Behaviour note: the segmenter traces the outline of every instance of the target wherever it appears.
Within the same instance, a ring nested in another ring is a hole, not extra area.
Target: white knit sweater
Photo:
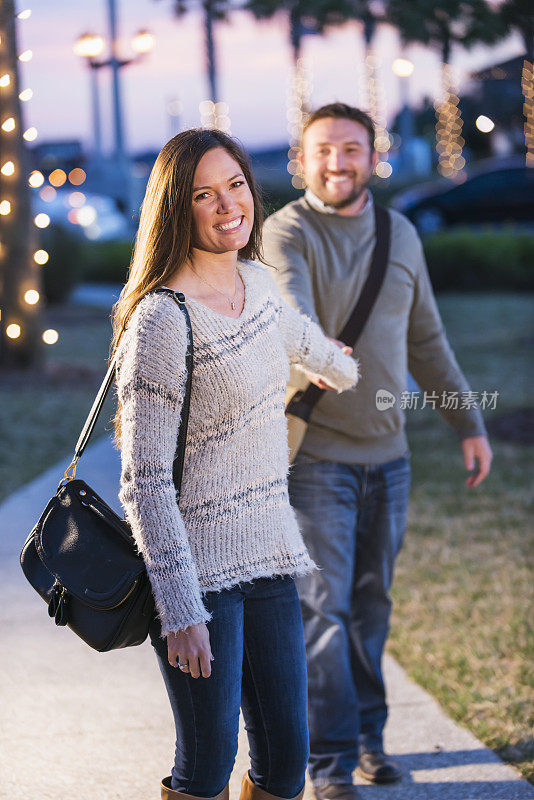
[[[164,635],[210,619],[201,599],[204,592],[223,589],[260,577],[306,573],[315,567],[303,543],[289,500],[287,486],[288,452],[284,402],[290,363],[297,363],[324,377],[340,391],[354,386],[358,377],[357,362],[328,341],[318,326],[283,303],[268,272],[252,262],[238,262],[245,289],[245,305],[239,318],[227,317],[192,299],[186,299],[193,329],[194,369],[184,474],[179,509],[171,473],[185,388],[186,326],[184,316],[172,298],[164,293],[145,295],[135,310],[117,349],[117,390],[122,409],[121,457],[122,463],[120,498],[140,552],[144,557]]]

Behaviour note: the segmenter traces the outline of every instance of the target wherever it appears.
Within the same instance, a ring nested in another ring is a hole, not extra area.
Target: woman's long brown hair
[[[221,147],[237,162],[252,192],[254,205],[254,219],[248,244],[239,251],[239,257],[245,259],[261,259],[261,233],[263,218],[263,209],[260,194],[245,152],[238,142],[221,131],[208,129],[191,129],[178,134],[168,141],[159,154],[150,175],[141,210],[139,226],[126,283],[113,309],[111,318],[113,330],[110,351],[110,361],[113,356],[134,310],[145,295],[157,287],[166,283],[187,260],[192,248],[192,207],[194,174],[201,159],[208,151]],[[121,422],[121,408],[119,403],[113,420],[116,446],[120,448]]]

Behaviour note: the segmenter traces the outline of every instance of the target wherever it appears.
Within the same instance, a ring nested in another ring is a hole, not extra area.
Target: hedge
[[[424,238],[423,243],[433,287],[437,291],[458,291],[503,290],[534,291],[534,233],[519,228],[477,229],[456,228],[430,235]],[[71,242],[70,246],[81,247],[80,266],[82,281],[122,283],[126,280],[132,246],[130,241],[96,242],[84,242],[76,246]],[[53,270],[69,271],[69,284],[78,277],[78,270],[68,265],[73,263],[73,251],[67,252],[67,242],[63,240],[61,248],[51,245],[51,262],[45,269],[51,266]],[[55,284],[62,285],[58,279]],[[54,260],[52,254],[55,250]]]
[[[456,228],[430,235],[424,238],[423,243],[434,291],[461,290],[469,291],[492,290],[503,290],[530,291],[534,290],[534,232],[509,227],[498,229],[476,229]]]

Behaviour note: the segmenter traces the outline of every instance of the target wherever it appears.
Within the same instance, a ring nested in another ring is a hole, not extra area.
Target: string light
[[[35,127],[31,127],[25,131],[23,135],[24,139],[29,142],[34,141],[37,137],[38,133],[36,128]]]
[[[32,170],[27,178],[29,187],[38,189],[44,185],[44,175],[38,170]],[[18,126],[16,115],[5,118],[1,123],[1,132],[5,134],[11,134]],[[24,303],[30,306],[35,306],[40,300],[40,294],[34,287],[25,291],[23,297]],[[14,160],[7,160],[0,168],[0,174],[8,177],[14,175],[18,169]],[[18,323],[12,323],[6,327],[6,335],[11,339],[19,339],[22,335],[22,326]],[[33,262],[37,265],[45,265],[49,259],[49,253],[43,249],[38,249],[33,252]],[[43,213],[38,213],[34,218],[34,223],[37,228],[46,228],[50,223],[50,217]],[[32,142],[39,136],[36,128],[31,126],[21,134],[25,142]],[[42,335],[44,341],[48,344],[54,344],[58,339],[58,332],[52,329],[47,329]],[[0,89],[6,89],[12,86],[13,77],[8,71],[0,75]],[[31,100],[33,96],[33,90],[28,87],[21,90],[18,94],[18,99],[21,103]],[[12,201],[3,199],[0,203],[0,215],[6,216],[12,212]],[[27,63],[32,59],[33,53],[31,49],[25,49],[18,56],[18,60],[22,63]],[[23,21],[29,19],[31,15],[31,9],[25,9],[16,14],[17,19]],[[57,175],[58,185],[65,183],[67,178],[66,173],[62,171],[55,171],[62,174]],[[55,190],[51,185],[46,188],[55,195]],[[85,179],[85,173],[81,170],[82,176],[81,183]],[[0,44],[4,38],[0,35]],[[4,249],[0,243],[0,250]],[[15,80],[15,90],[17,81]]]
[[[14,339],[20,337],[21,333],[21,327],[17,324],[13,323],[8,325],[6,329],[6,333],[9,338]]]
[[[47,227],[50,223],[50,218],[47,214],[43,213],[38,213],[34,219],[35,224],[37,228],[43,229]]]
[[[5,176],[12,176],[15,172],[15,165],[13,161],[8,161],[3,164],[0,170],[1,173]]]
[[[202,127],[210,129],[217,129],[229,134],[231,134],[230,126],[231,122],[229,115],[229,107],[227,103],[223,102],[219,102],[215,103],[210,100],[204,100],[199,105],[199,111],[201,115],[201,121]]]
[[[33,188],[38,188],[43,185],[45,179],[42,173],[37,170],[33,170],[28,179],[29,185]]]
[[[388,160],[391,141],[387,128],[387,124],[385,112],[385,96],[379,74],[379,69],[382,60],[370,50],[365,60],[367,86],[368,111],[375,124],[375,138],[374,147],[379,156],[374,172],[380,178],[385,179],[390,177],[393,170]]]
[[[300,190],[305,188],[305,182],[298,158],[303,128],[309,115],[311,94],[313,87],[309,75],[309,68],[304,58],[299,58],[296,63],[292,81],[288,89],[288,99],[287,116],[290,147],[288,153],[287,171],[292,175],[291,182],[293,187]]]
[[[466,162],[462,154],[462,150],[465,142],[461,135],[463,124],[458,106],[460,98],[453,92],[453,75],[451,65],[443,64],[443,99],[435,102],[436,118],[436,149],[438,153],[438,170],[443,177],[457,178],[465,166]]]
[[[33,257],[35,262],[39,265],[43,265],[47,263],[49,259],[49,254],[44,249],[40,249],[35,252]]]
[[[526,162],[527,166],[534,167],[534,64],[525,59],[523,66],[522,75],[522,89],[524,97],[523,109],[525,118],[524,130],[526,149]]]
[[[57,331],[53,329],[48,329],[43,332],[42,337],[43,341],[47,344],[51,345],[57,342],[59,337]]]

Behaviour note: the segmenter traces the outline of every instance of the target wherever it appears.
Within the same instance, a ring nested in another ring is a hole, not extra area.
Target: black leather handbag
[[[89,440],[114,377],[115,357],[111,363],[88,416],[75,448],[74,457],[58,487],[56,494],[50,499],[23,547],[20,558],[22,569],[29,582],[48,605],[48,612],[58,626],[67,625],[91,647],[101,652],[140,644],[146,639],[154,610],[154,600],[143,560],[136,547],[129,525],[112,510],[87,483],[75,477],[77,463]],[[183,294],[162,287],[154,291],[168,293],[179,306],[185,317],[188,337],[186,361],[187,378],[176,453],[173,465],[173,477],[178,497],[180,492],[185,453],[193,368],[193,346],[192,329]]]

